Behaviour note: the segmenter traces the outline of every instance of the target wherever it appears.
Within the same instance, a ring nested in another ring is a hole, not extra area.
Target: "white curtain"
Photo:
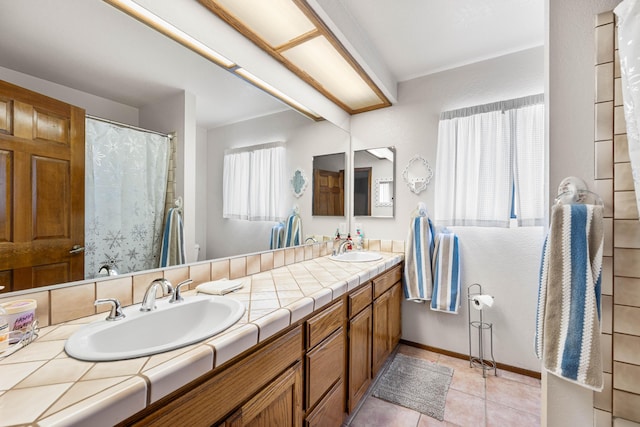
[[[87,278],[94,277],[103,264],[114,265],[120,273],[157,268],[159,260],[169,157],[169,139],[165,136],[123,127],[87,117],[86,124],[85,200],[85,274]]]
[[[223,182],[223,218],[240,219],[255,221],[278,221],[282,219],[284,214],[283,205],[283,190],[286,186],[286,180],[284,173],[286,165],[285,150],[283,145],[254,147],[248,150],[234,151],[225,154],[224,159]]]
[[[640,131],[639,127],[640,101],[640,45],[640,4],[636,1],[624,0],[613,10],[617,16],[618,39],[622,93],[627,134],[628,149],[634,184],[637,208],[640,212]]]
[[[469,226],[487,226],[508,227],[514,208],[520,225],[541,225],[544,217],[543,193],[544,165],[543,110],[542,95],[507,101],[443,113],[439,123],[436,167],[434,216],[436,225]]]

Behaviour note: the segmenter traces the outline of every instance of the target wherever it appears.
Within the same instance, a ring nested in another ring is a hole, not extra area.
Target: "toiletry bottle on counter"
[[[335,240],[340,240],[341,236],[340,238],[340,232],[339,227],[337,230],[336,228]]]
[[[346,246],[346,249],[349,250],[353,250],[353,248],[352,239],[350,234],[349,232],[347,238],[348,242]]]
[[[363,250],[363,236],[362,231],[358,228],[356,231],[356,239],[355,241],[357,250]]]

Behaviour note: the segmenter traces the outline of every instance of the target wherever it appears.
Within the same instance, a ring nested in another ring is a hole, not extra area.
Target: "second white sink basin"
[[[157,308],[149,312],[139,312],[140,304],[123,308],[126,318],[121,320],[111,321],[102,320],[86,325],[71,335],[65,344],[65,350],[70,357],[88,361],[109,361],[127,359],[155,354],[175,349],[201,341],[223,331],[237,322],[245,312],[244,304],[231,298],[219,296],[198,295],[194,296],[185,296],[182,303],[169,304],[168,298],[156,301]]]
[[[349,252],[345,252],[339,255],[334,255],[330,257],[331,260],[345,262],[363,262],[376,261],[382,259],[382,255],[376,252],[362,251],[351,251]]]

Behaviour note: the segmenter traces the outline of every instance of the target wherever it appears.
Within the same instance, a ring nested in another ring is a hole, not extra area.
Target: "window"
[[[543,94],[527,97],[442,113],[439,121],[435,192],[435,221],[436,225],[485,226],[508,227],[513,212],[520,226],[543,226],[544,214],[544,114]]]
[[[282,199],[285,182],[284,172],[285,168],[285,148],[282,143],[277,143],[251,147],[243,149],[227,150],[224,157],[223,178],[223,217],[230,219],[239,219],[255,221],[280,221],[283,217],[282,207],[284,204]]]

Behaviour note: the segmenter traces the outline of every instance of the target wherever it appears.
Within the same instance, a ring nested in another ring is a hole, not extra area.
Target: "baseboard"
[[[456,358],[457,358],[469,361],[469,355],[450,351],[439,348],[421,344],[401,339],[400,343],[410,346]],[[519,374],[538,379],[541,379],[541,373],[517,367],[496,362],[496,368]]]

